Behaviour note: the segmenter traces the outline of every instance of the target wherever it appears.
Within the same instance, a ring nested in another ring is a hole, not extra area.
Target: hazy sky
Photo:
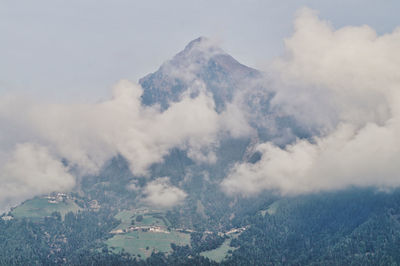
[[[217,39],[225,50],[246,65],[262,69],[269,61],[283,52],[283,39],[291,35],[294,14],[298,8],[305,6],[318,10],[321,17],[331,22],[335,28],[347,25],[357,25],[368,24],[380,34],[392,31],[398,22],[397,12],[400,8],[400,2],[394,0],[376,1],[369,0],[311,1],[302,0],[284,1],[257,0],[241,1],[237,0],[191,1],[175,0],[171,1],[85,0],[0,0],[0,94],[12,92],[25,93],[41,98],[59,101],[92,102],[106,98],[111,94],[111,86],[122,77],[134,81],[148,73],[155,71],[161,63],[181,50],[191,40],[201,35]]]

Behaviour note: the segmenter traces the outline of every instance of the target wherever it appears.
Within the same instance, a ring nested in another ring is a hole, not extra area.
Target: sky
[[[365,0],[341,0],[337,1],[303,0],[272,1],[268,0],[216,0],[193,1],[173,0],[169,1],[87,0],[40,0],[36,1],[24,0],[0,0],[0,94],[18,93],[46,101],[90,103],[110,98],[111,88],[119,79],[127,79],[135,82],[147,74],[155,71],[165,61],[184,48],[188,42],[200,36],[205,36],[217,40],[222,48],[245,65],[262,69],[272,60],[284,52],[284,39],[290,37],[293,31],[293,20],[297,9],[306,6],[318,11],[320,16],[331,22],[335,28],[351,25],[357,26],[365,24],[369,25],[380,34],[391,32],[398,23],[396,13],[400,7],[400,2],[392,0],[379,1]]]

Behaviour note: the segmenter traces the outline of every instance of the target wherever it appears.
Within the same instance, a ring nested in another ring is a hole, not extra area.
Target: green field
[[[117,253],[123,249],[127,252],[131,254],[136,255],[140,254],[142,258],[149,257],[153,251],[158,252],[168,252],[172,251],[171,247],[171,243],[175,243],[177,245],[190,245],[190,234],[180,233],[181,232],[172,231],[169,233],[147,232],[137,231],[116,235],[105,242],[111,250]]]
[[[228,254],[229,250],[233,251],[236,248],[230,247],[230,245],[231,239],[226,239],[222,245],[216,249],[200,253],[200,255],[208,258],[211,260],[218,262],[220,262],[224,260]]]
[[[269,205],[266,209],[262,210],[259,211],[262,216],[264,217],[266,214],[271,215],[275,215],[279,208],[281,204],[281,202],[282,201],[278,200]]]
[[[123,229],[127,229],[131,226],[133,220],[134,226],[158,226],[169,233],[159,232],[152,232],[139,230],[115,235],[105,242],[110,249],[117,253],[123,250],[134,255],[139,255],[143,258],[150,256],[153,251],[158,252],[168,252],[172,251],[171,247],[171,243],[178,245],[190,245],[190,234],[183,233],[172,230],[168,231],[168,226],[170,226],[170,222],[165,218],[163,213],[154,211],[149,212],[138,210],[125,210],[118,213],[115,218],[122,221],[114,230]],[[138,221],[137,218],[140,214],[142,216],[142,220]]]
[[[24,217],[36,219],[45,218],[43,217],[49,216],[56,211],[61,213],[62,217],[67,213],[73,211],[71,212],[76,212],[81,208],[71,200],[65,200],[65,202],[53,203],[49,203],[47,198],[34,198],[34,199],[26,201],[22,204],[11,211],[11,215],[17,218],[22,218]]]
[[[155,226],[166,227],[170,226],[170,224],[168,220],[163,217],[165,216],[161,213],[156,212],[142,213],[138,214],[136,211],[132,210],[126,210],[119,212],[115,217],[116,219],[121,220],[121,224],[117,227],[114,229],[125,229],[132,225],[132,221],[133,221],[135,226]],[[139,221],[135,220],[139,214],[143,217],[143,220]]]
[[[233,235],[232,235],[224,241],[222,245],[216,249],[207,251],[200,253],[200,255],[208,258],[211,260],[218,262],[220,262],[224,260],[228,255],[229,257],[229,251],[233,251],[237,248],[233,247],[230,247],[231,240],[234,238],[236,238],[240,235],[239,234],[235,234]]]
[[[127,211],[122,211],[118,213],[115,217],[116,219],[121,220],[121,224],[117,227],[114,229],[124,229],[128,228],[131,224],[131,221],[134,220],[134,215],[135,217],[134,211],[126,210]]]
[[[268,213],[270,215],[274,215],[277,211],[279,207],[280,203],[279,201],[276,201],[274,202],[270,205],[269,206],[267,210],[266,209],[266,213]],[[262,216],[265,216],[265,212],[264,215]]]

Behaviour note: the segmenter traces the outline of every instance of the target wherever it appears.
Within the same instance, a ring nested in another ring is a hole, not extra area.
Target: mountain
[[[259,265],[400,265],[400,190],[394,190],[389,193],[372,188],[350,188],[337,191],[295,196],[282,196],[272,191],[266,191],[256,196],[229,196],[222,192],[219,185],[236,163],[241,162],[253,164],[261,159],[261,154],[254,151],[254,147],[258,142],[269,141],[283,146],[298,138],[307,138],[315,134],[293,118],[280,113],[271,103],[275,93],[269,86],[267,74],[241,64],[208,39],[201,37],[192,41],[179,53],[161,65],[157,71],[146,76],[139,81],[143,88],[142,103],[146,105],[158,105],[164,111],[184,95],[196,96],[200,91],[213,96],[216,110],[221,115],[232,103],[243,112],[254,131],[249,135],[238,137],[226,136],[214,147],[217,161],[213,164],[195,162],[184,148],[175,147],[159,162],[150,167],[148,176],[136,176],[131,172],[128,161],[122,155],[117,155],[106,163],[98,173],[82,177],[78,186],[71,192],[58,191],[27,200],[7,213],[0,216],[0,265]],[[155,191],[164,201],[164,205],[158,207],[151,204],[150,194]],[[172,205],[167,203],[181,200],[180,204]]]
[[[232,101],[233,97],[237,91],[249,85],[249,81],[261,78],[262,74],[257,70],[248,67],[241,64],[217,46],[210,40],[204,37],[199,37],[191,42],[180,52],[170,60],[166,62],[155,72],[150,74],[139,80],[140,85],[144,88],[144,93],[142,97],[142,102],[147,105],[159,103],[163,109],[167,108],[170,102],[178,101],[182,93],[196,86],[195,82],[202,81],[206,90],[212,93],[218,111],[222,110],[227,102]]]
[[[255,141],[268,140],[282,146],[298,138],[306,138],[316,133],[297,122],[294,118],[281,113],[274,110],[270,103],[276,93],[265,85],[270,83],[267,74],[244,65],[225,52],[213,41],[204,37],[199,37],[191,42],[180,52],[171,59],[162,64],[158,70],[140,79],[139,83],[143,87],[142,104],[147,105],[159,104],[164,111],[168,107],[169,103],[179,101],[182,94],[187,93],[195,97],[200,90],[208,92],[213,96],[217,112],[222,112],[228,103],[234,102],[244,114],[251,127],[256,129]]]

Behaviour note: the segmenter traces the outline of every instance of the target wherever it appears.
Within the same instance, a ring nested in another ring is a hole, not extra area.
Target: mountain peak
[[[189,42],[186,46],[184,50],[189,50],[193,48],[193,47],[197,45],[201,45],[202,43],[206,43],[210,41],[207,37],[201,36]]]
[[[142,98],[143,103],[150,105],[156,103],[160,103],[163,108],[168,108],[169,102],[179,100],[179,96],[190,87],[194,80],[200,81],[206,85],[206,89],[212,93],[218,110],[220,110],[224,107],[225,103],[231,101],[236,90],[240,89],[242,81],[257,77],[261,74],[256,70],[243,65],[221,49],[214,40],[204,37],[199,37],[188,43],[185,48],[171,59],[162,64],[159,70],[139,80],[144,90]]]
[[[227,55],[218,45],[215,41],[206,37],[201,36],[189,42],[182,51],[175,55],[173,59],[168,62],[170,63],[182,65],[181,64],[193,63],[194,62],[201,63],[199,62],[205,63],[212,57],[219,55]]]
[[[187,52],[195,50],[206,51],[217,51],[221,53],[224,53],[222,49],[221,49],[216,41],[212,39],[202,36],[199,37],[189,42],[186,46],[182,52]]]

